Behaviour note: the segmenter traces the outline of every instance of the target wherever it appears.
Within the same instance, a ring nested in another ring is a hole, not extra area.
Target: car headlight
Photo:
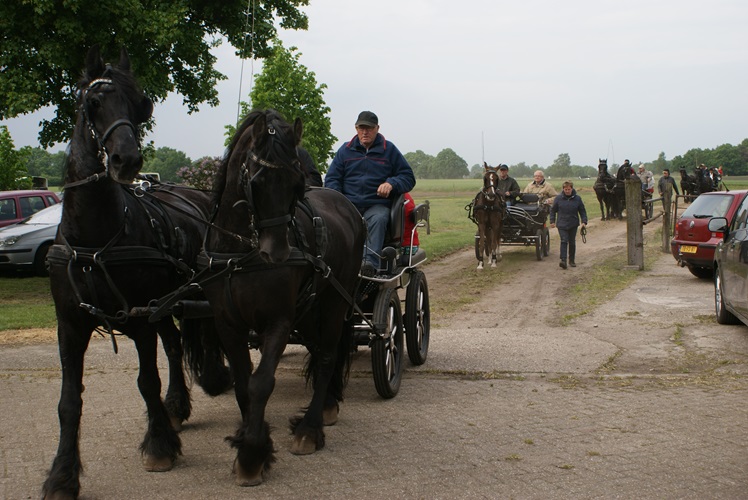
[[[6,246],[10,246],[14,245],[18,241],[20,237],[18,236],[11,236],[4,239],[0,239],[0,247]]]

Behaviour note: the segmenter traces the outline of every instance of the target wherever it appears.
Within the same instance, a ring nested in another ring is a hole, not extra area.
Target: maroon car
[[[727,191],[703,193],[686,209],[677,221],[671,245],[671,252],[681,266],[687,267],[694,276],[704,279],[711,279],[713,275],[714,250],[723,237],[723,233],[709,231],[708,222],[714,217],[725,217],[730,224],[738,207],[748,194],[748,190]]]

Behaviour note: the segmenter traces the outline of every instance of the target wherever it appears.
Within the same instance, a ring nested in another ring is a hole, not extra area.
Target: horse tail
[[[180,320],[180,327],[182,334],[182,345],[184,353],[184,360],[191,376],[201,386],[205,393],[211,396],[217,396],[225,392],[234,384],[229,370],[224,363],[224,351],[217,334],[213,318],[198,318]]]

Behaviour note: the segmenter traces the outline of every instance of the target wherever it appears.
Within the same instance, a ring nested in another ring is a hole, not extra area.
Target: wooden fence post
[[[640,270],[644,270],[643,234],[642,201],[642,184],[640,180],[637,176],[633,176],[625,181],[625,194],[627,218],[627,241],[628,267]]]
[[[662,196],[663,198],[663,205],[664,209],[662,231],[662,253],[670,253],[671,229],[672,191],[672,186],[670,183],[666,183],[666,188]]]

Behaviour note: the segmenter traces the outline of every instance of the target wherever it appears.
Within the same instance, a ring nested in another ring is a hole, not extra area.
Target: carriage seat
[[[535,215],[545,208],[541,205],[543,205],[540,200],[540,196],[535,193],[520,193],[518,202],[512,205],[513,208],[521,209],[531,215]]]
[[[391,251],[386,250],[388,247],[394,249],[394,259],[398,260],[397,265],[401,266],[413,265],[426,259],[425,251],[420,247],[416,253],[411,256],[406,252],[402,252],[402,243],[404,240],[405,222],[405,197],[402,193],[395,200],[392,205],[390,212],[390,219],[385,237],[384,247],[382,252],[383,256],[393,255]],[[412,222],[418,227],[427,227],[427,234],[430,233],[429,216],[430,218],[430,206],[428,201],[416,206],[411,214]]]

